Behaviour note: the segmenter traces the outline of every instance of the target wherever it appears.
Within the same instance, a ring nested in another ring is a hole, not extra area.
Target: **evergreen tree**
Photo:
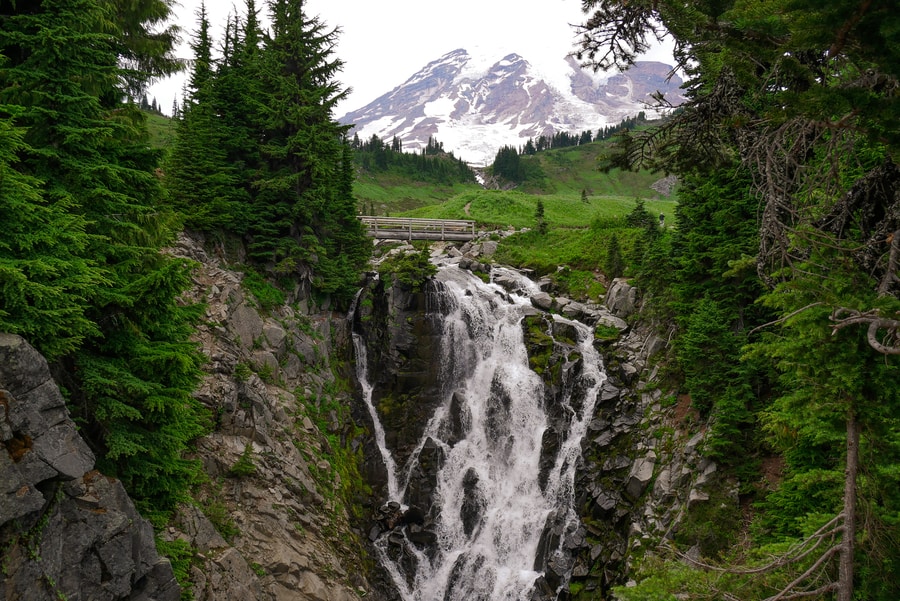
[[[86,338],[97,333],[97,327],[86,315],[88,309],[87,290],[105,284],[102,272],[84,251],[89,244],[84,217],[70,211],[74,201],[71,197],[59,198],[53,203],[46,203],[43,197],[43,182],[16,170],[19,160],[17,154],[32,152],[21,142],[23,131],[14,129],[11,118],[5,117],[0,119],[0,221],[4,225],[4,235],[0,240],[0,332],[17,333],[27,338],[51,360],[76,350]],[[0,114],[12,114],[18,110],[7,105],[0,105]]]
[[[167,23],[173,15],[171,2],[164,0],[102,0],[100,4],[106,16],[115,28],[115,34],[110,38],[119,59],[120,90],[127,96],[140,97],[152,80],[174,74],[183,68],[182,62],[173,55],[173,49],[178,41],[179,27]],[[107,95],[103,101],[108,106],[117,103],[120,96]]]
[[[583,6],[592,13],[583,31],[581,59],[596,67],[631,64],[661,23],[676,40],[676,57],[689,75],[687,104],[660,129],[629,133],[622,143],[626,165],[646,159],[684,176],[700,165],[713,172],[712,185],[725,194],[716,194],[697,181],[688,188],[705,199],[694,208],[686,207],[683,274],[692,274],[685,289],[707,286],[723,299],[730,291],[695,277],[703,273],[740,282],[740,307],[753,293],[747,267],[753,267],[772,291],[765,299],[778,318],[752,357],[775,362],[782,382],[766,415],[768,432],[788,461],[790,476],[771,498],[767,519],[796,528],[777,528],[777,535],[796,542],[798,524],[828,525],[840,540],[816,553],[778,559],[781,567],[805,561],[809,569],[766,594],[785,599],[835,594],[837,600],[897,598],[896,493],[896,450],[893,443],[897,413],[894,357],[900,353],[898,269],[900,262],[900,214],[896,189],[900,174],[895,158],[900,144],[900,106],[895,92],[900,71],[900,16],[889,0],[706,2],[592,0]],[[755,261],[735,257],[747,229],[735,216],[758,215],[760,226]],[[705,254],[692,247],[691,229],[701,245],[726,235],[725,221],[740,229],[739,241]],[[744,184],[727,178],[737,156],[748,173]],[[860,461],[860,450],[878,448],[868,465]],[[747,211],[745,198],[761,199],[761,209]],[[707,334],[724,344],[725,327]],[[859,521],[861,506],[867,510],[866,521]],[[699,314],[693,330],[702,335]],[[718,195],[724,203],[710,212]],[[733,300],[715,301],[720,309]]]
[[[621,277],[624,273],[625,268],[625,264],[618,236],[615,232],[610,235],[607,245],[606,254],[606,262],[604,267],[607,278],[610,280]]]
[[[545,208],[542,200],[538,199],[536,204],[535,215],[535,228],[538,234],[545,235],[548,230],[548,225],[545,218]]]
[[[198,29],[192,45],[195,56],[178,125],[178,134],[166,168],[166,182],[172,204],[184,217],[186,226],[193,229],[214,232],[223,230],[240,233],[245,221],[244,213],[248,197],[247,190],[240,185],[237,170],[228,160],[227,148],[230,131],[223,121],[216,95],[215,66],[212,57],[212,46],[205,4],[201,3],[198,13]]]
[[[491,171],[494,175],[515,183],[521,183],[524,179],[524,170],[521,163],[519,155],[515,148],[510,146],[503,146],[498,152],[491,166]]]
[[[262,73],[263,87],[269,94],[263,125],[264,143],[261,150],[266,169],[256,184],[259,191],[253,203],[250,250],[254,258],[271,266],[276,272],[302,274],[305,265],[313,264],[315,288],[346,300],[355,293],[359,274],[368,258],[368,248],[361,223],[357,220],[355,201],[341,192],[340,171],[344,162],[344,135],[348,128],[332,120],[334,105],[346,95],[334,78],[343,64],[333,56],[337,30],[328,30],[318,19],[306,17],[301,0],[273,0],[269,3],[272,19],[272,38],[267,40]]]
[[[64,315],[77,329],[64,346],[38,336],[36,347],[50,346],[51,354],[71,350],[78,338],[85,337],[82,345],[58,359],[73,379],[68,384],[74,416],[85,424],[82,432],[100,452],[97,464],[124,481],[142,509],[166,510],[185,497],[197,467],[181,458],[189,441],[202,432],[200,407],[190,395],[199,378],[199,354],[188,338],[197,309],[178,306],[175,299],[189,283],[185,263],[165,258],[158,249],[171,236],[167,215],[159,204],[161,192],[155,171],[159,156],[150,148],[143,116],[133,104],[112,103],[119,87],[118,46],[110,35],[105,5],[93,0],[49,0],[26,11],[4,6],[0,16],[0,53],[10,59],[0,70],[0,105],[17,106],[11,124],[23,132],[16,169],[28,179],[19,178],[20,200],[23,182],[39,191],[48,211],[35,211],[35,220],[18,222],[35,229],[23,238],[40,242],[42,225],[55,222],[70,229],[61,233],[74,272],[42,275],[66,289],[86,266],[96,269],[95,286],[78,289],[89,326],[75,313]]]

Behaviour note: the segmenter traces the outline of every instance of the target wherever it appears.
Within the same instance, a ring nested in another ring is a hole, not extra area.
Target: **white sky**
[[[305,0],[305,11],[308,16],[317,16],[329,26],[341,28],[335,55],[346,63],[337,79],[352,91],[347,100],[337,107],[335,118],[363,106],[402,83],[429,62],[456,48],[465,48],[471,52],[478,47],[490,48],[498,59],[511,52],[517,52],[538,66],[550,62],[555,63],[573,49],[575,34],[570,24],[582,22],[581,0],[455,0],[438,5],[418,0]],[[177,53],[180,58],[192,57],[188,42],[196,27],[196,12],[201,0],[180,0],[180,6],[176,5],[177,21],[182,27],[184,40]],[[243,15],[244,0],[207,0],[207,10],[217,43],[221,42],[221,30],[228,14],[237,12]],[[180,99],[184,76],[157,83],[149,90],[149,97],[155,97],[164,112],[170,112],[176,94]],[[646,57],[671,63],[671,54],[661,50]],[[267,10],[265,0],[256,0],[262,18],[266,18]]]

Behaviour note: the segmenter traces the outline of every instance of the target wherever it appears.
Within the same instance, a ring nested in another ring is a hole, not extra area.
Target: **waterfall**
[[[574,507],[574,478],[584,436],[605,377],[590,327],[553,315],[556,324],[575,334],[568,342],[572,357],[561,369],[561,394],[551,395],[543,378],[530,367],[522,321],[525,316],[536,313],[526,296],[483,281],[470,273],[447,264],[437,274],[441,322],[440,377],[442,402],[427,423],[416,450],[405,466],[395,467],[372,398],[372,387],[367,380],[365,344],[355,338],[357,372],[375,427],[375,436],[388,472],[390,499],[406,508],[411,477],[424,456],[437,465],[432,506],[416,508],[419,519],[376,540],[383,565],[392,576],[404,601],[519,601],[527,598],[550,564],[556,565],[558,587],[567,584],[571,563],[565,548],[566,536],[578,531],[580,523]],[[525,294],[535,292],[533,283],[512,271],[505,271],[504,279],[518,278],[521,285],[511,288]],[[546,451],[545,437],[551,428],[557,436],[551,452]]]
[[[356,374],[362,390],[363,400],[374,426],[374,436],[386,469],[389,500],[399,499],[399,490],[396,473],[396,465],[386,445],[386,439],[385,432],[372,401],[373,388],[368,377],[368,362],[365,342],[359,334],[354,332],[352,336],[356,360]]]

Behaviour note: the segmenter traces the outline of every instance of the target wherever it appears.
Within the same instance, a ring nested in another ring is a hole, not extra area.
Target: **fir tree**
[[[215,232],[222,230],[240,233],[245,220],[242,215],[248,198],[246,190],[239,185],[237,170],[228,162],[227,151],[228,130],[217,107],[215,69],[212,57],[212,46],[205,4],[201,4],[197,14],[198,29],[192,44],[195,56],[178,125],[178,135],[166,169],[166,181],[172,203],[184,217],[186,226],[193,229]]]
[[[11,59],[0,71],[0,104],[17,107],[12,124],[24,132],[16,168],[41,195],[49,211],[35,211],[36,218],[23,224],[35,230],[27,236],[39,243],[43,224],[56,222],[71,229],[60,238],[68,243],[73,273],[59,273],[57,283],[65,288],[83,265],[97,268],[99,284],[78,290],[90,328],[79,318],[73,321],[77,336],[87,336],[79,347],[58,360],[68,371],[72,413],[85,424],[82,432],[101,453],[97,464],[124,481],[142,509],[166,510],[185,497],[197,466],[182,459],[188,443],[203,431],[200,406],[190,395],[199,378],[199,354],[188,338],[197,309],[178,306],[175,299],[189,283],[185,264],[162,256],[158,248],[171,237],[167,213],[160,206],[161,189],[155,171],[159,156],[150,148],[144,120],[136,105],[114,102],[120,85],[117,53],[121,48],[110,36],[105,6],[93,0],[53,0],[28,10],[0,12],[0,53]],[[57,343],[37,338],[37,347]]]
[[[263,87],[269,94],[263,129],[265,142],[260,150],[266,169],[256,184],[259,191],[253,203],[250,249],[254,258],[269,265],[278,273],[302,274],[305,265],[312,263],[315,275],[313,282],[317,289],[346,300],[355,292],[359,274],[368,257],[368,249],[361,224],[357,221],[355,201],[342,190],[340,172],[345,169],[344,136],[347,129],[331,118],[335,104],[346,95],[334,78],[343,64],[332,56],[337,32],[326,28],[318,19],[306,17],[300,0],[274,0],[269,3],[272,17],[272,37],[267,42],[264,56]]]

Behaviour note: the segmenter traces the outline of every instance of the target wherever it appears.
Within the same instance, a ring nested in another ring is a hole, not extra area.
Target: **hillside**
[[[546,150],[520,158],[529,175],[521,186],[490,180],[484,185],[472,182],[436,183],[398,170],[382,171],[358,167],[353,190],[363,214],[400,215],[431,218],[475,219],[487,225],[525,227],[533,223],[535,197],[542,197],[548,207],[548,217],[554,224],[565,227],[586,227],[594,217],[621,217],[633,208],[635,199],[647,200],[649,211],[672,216],[677,193],[665,198],[650,187],[662,177],[647,170],[625,171],[616,168],[606,172],[600,170],[604,155],[609,152],[611,141],[605,140],[575,146]],[[514,187],[514,195],[493,195],[484,187]],[[497,198],[504,198],[504,203],[522,206],[493,206]],[[481,180],[485,179],[485,170],[479,169]]]

